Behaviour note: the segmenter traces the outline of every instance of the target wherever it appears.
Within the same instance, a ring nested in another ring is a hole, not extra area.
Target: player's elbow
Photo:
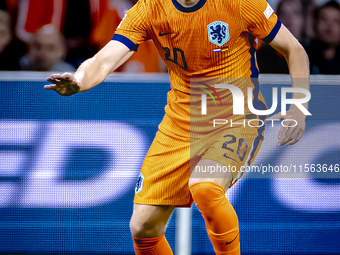
[[[299,42],[297,45],[292,46],[288,52],[288,63],[290,71],[290,74],[294,76],[296,78],[301,77],[301,78],[309,76],[309,61],[308,56],[306,52]]]
[[[296,42],[292,43],[288,48],[286,52],[288,58],[292,56],[296,57],[297,55],[300,58],[309,60],[306,52],[301,44],[296,40]]]

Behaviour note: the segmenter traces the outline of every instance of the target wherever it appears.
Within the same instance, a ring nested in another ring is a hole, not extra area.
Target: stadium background
[[[131,215],[134,187],[142,161],[162,119],[166,102],[166,94],[170,87],[167,75],[128,75],[120,74],[112,75],[101,85],[88,92],[67,98],[43,89],[45,73],[28,73],[0,72],[0,232],[0,252],[4,253],[123,254],[133,254],[133,246],[129,231],[129,220]],[[236,209],[240,221],[242,254],[340,254],[340,246],[338,239],[340,228],[340,189],[339,174],[333,173],[326,178],[307,173],[303,179],[289,178],[283,179],[276,175],[248,174],[228,192],[228,197]],[[264,143],[255,164],[305,164],[319,163],[333,165],[340,163],[340,144],[338,136],[340,130],[339,115],[340,104],[339,99],[340,85],[336,76],[313,76],[309,111],[314,115],[307,118],[307,129],[302,141],[292,147],[274,148],[279,126],[267,128]],[[192,254],[214,254],[205,231],[204,222],[195,205],[192,210]],[[271,106],[271,88],[290,85],[289,76],[262,76],[261,81],[263,93],[268,105]],[[167,229],[166,235],[173,250],[180,248],[175,246],[176,216],[174,212]]]

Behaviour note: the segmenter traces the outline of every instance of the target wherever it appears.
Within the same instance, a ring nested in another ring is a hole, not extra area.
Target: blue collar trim
[[[176,8],[180,11],[189,13],[192,12],[196,11],[200,9],[205,4],[206,0],[201,0],[195,5],[191,7],[185,7],[180,4],[175,0],[172,0],[173,3]]]

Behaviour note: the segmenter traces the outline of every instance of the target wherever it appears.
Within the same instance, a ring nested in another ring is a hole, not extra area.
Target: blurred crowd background
[[[67,71],[73,72],[83,61],[92,56],[111,39],[125,12],[133,6],[137,0],[0,0],[0,71],[6,71],[13,70],[62,72]],[[338,1],[314,0],[268,0],[269,4],[274,8],[281,21],[300,42],[309,54],[311,74],[340,74],[340,6]],[[166,68],[151,40],[141,44],[137,52],[122,66],[116,72],[142,73],[147,72],[166,72]],[[260,73],[288,73],[288,66],[282,55],[263,42],[259,42],[257,56]]]

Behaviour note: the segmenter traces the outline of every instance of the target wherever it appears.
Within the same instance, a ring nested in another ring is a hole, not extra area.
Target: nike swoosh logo
[[[237,236],[238,238],[238,233],[235,238],[231,241],[230,242],[226,242],[226,246],[227,245],[231,244],[235,239],[236,241]]]
[[[175,34],[175,32],[163,33],[159,32],[159,36],[161,37],[162,36],[171,34]]]

